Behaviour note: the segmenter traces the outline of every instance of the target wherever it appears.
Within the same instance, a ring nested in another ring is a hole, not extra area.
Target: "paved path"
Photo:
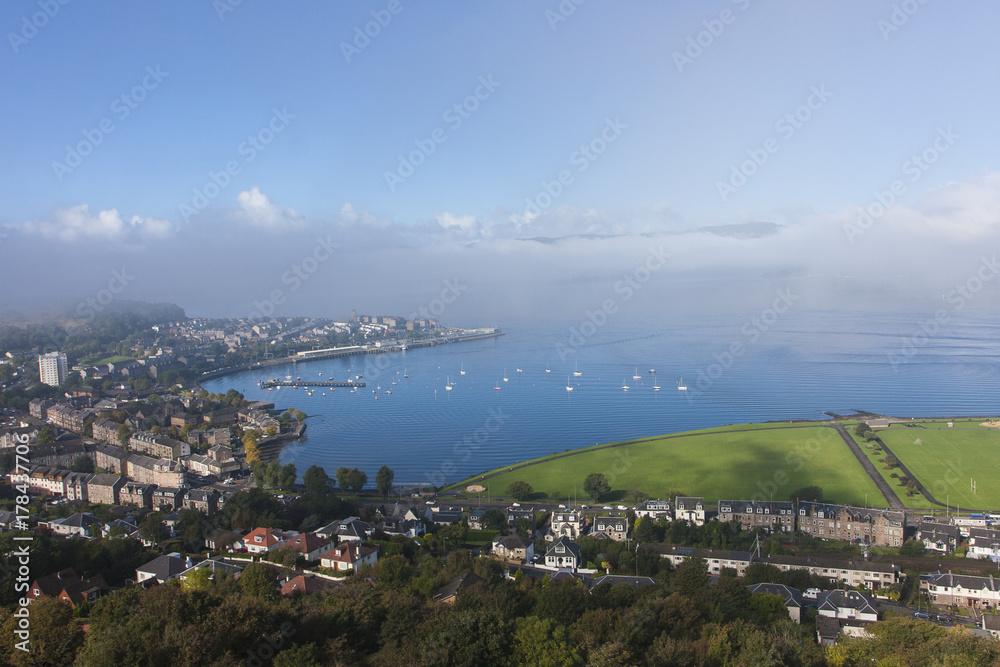
[[[895,458],[901,471],[911,480],[913,480],[918,490],[928,501],[943,508],[945,504],[938,501],[926,488],[919,480],[886,445],[878,436],[875,441],[876,441],[886,454]]]
[[[836,425],[834,427],[882,494],[887,502],[890,508],[896,510],[905,510],[905,507],[895,492],[881,475],[872,463],[847,431],[845,427],[841,425]]]

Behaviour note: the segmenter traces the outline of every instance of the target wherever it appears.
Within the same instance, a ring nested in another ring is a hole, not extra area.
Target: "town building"
[[[675,520],[684,520],[698,526],[704,525],[706,518],[706,505],[703,497],[685,497],[679,496],[675,498]]]
[[[781,571],[803,570],[822,577],[841,582],[851,587],[878,590],[890,587],[901,582],[901,572],[899,566],[891,563],[848,560],[828,557],[772,555],[761,561],[778,567]]]
[[[320,559],[321,567],[342,571],[351,571],[356,573],[363,566],[374,566],[378,559],[378,548],[373,546],[367,546],[354,542],[348,542],[339,545],[325,553]]]
[[[634,509],[636,518],[649,518],[654,520],[665,519],[670,522],[674,516],[672,511],[670,502],[667,500],[660,500],[648,499],[638,504]]]
[[[798,506],[798,528],[801,532],[820,539],[832,539],[859,544],[865,544],[883,547],[899,547],[904,541],[904,515],[902,511],[874,509],[801,501]]]
[[[729,500],[720,500],[718,504],[718,521],[727,523],[733,521],[738,522],[742,529],[750,531],[761,529],[772,534],[777,533],[790,534],[795,532],[795,512],[794,505],[790,502],[783,501]]]
[[[593,519],[593,528],[591,532],[591,537],[599,539],[610,539],[621,543],[627,539],[629,531],[628,519],[624,516],[600,516]]]
[[[961,533],[959,528],[953,525],[927,522],[920,522],[914,538],[922,542],[926,550],[944,555],[953,555],[956,549],[961,542]]]
[[[40,381],[45,384],[52,386],[59,386],[66,382],[68,375],[68,368],[67,355],[62,352],[55,351],[40,355],[38,357]]]

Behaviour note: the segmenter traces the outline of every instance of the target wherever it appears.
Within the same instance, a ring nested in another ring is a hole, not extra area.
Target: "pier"
[[[262,380],[258,383],[261,388],[286,387],[317,387],[340,388],[362,388],[366,386],[366,383],[359,381],[334,382],[332,381],[320,382],[314,381],[288,380],[271,379],[267,380]]]

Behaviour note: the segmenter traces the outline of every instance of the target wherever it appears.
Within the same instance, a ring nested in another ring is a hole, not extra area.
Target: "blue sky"
[[[65,278],[94,266],[79,260],[81,243],[99,243],[89,260],[109,267],[126,256],[159,272],[172,265],[155,259],[180,248],[213,248],[251,235],[284,262],[309,252],[314,232],[336,230],[338,243],[373,253],[368,261],[384,261],[390,247],[458,244],[540,236],[657,234],[758,221],[805,229],[842,226],[897,178],[906,181],[889,222],[915,216],[956,245],[954,274],[966,272],[966,252],[993,232],[999,134],[996,130],[999,7],[994,3],[892,2],[643,2],[435,3],[418,0],[352,3],[242,3],[223,13],[211,2],[59,4],[54,16],[40,20],[46,2],[8,2],[0,6],[0,91],[7,103],[0,107],[0,223],[27,268],[48,243],[66,243],[66,275],[55,281],[34,275],[39,294],[72,297],[102,284],[103,267],[91,282]],[[224,310],[223,303],[189,296],[197,280],[171,294],[151,280],[131,296],[175,300],[201,311]],[[230,161],[239,167],[204,210],[184,220],[183,209]],[[719,263],[717,247],[692,244],[680,272],[713,271]],[[773,253],[750,271],[763,272],[798,246],[815,247],[821,237],[790,238],[786,229]],[[930,149],[942,132],[953,138],[918,177],[910,181],[905,165],[911,156]],[[390,187],[386,178],[419,144],[435,146],[414,171]],[[63,170],[68,146],[86,144],[103,122],[110,129],[74,169]],[[939,251],[926,230],[893,222],[918,254]],[[282,128],[249,162],[245,141],[271,124],[278,109]],[[755,153],[767,159],[723,197],[719,185]],[[524,211],[563,170],[569,175],[556,197],[535,216]],[[373,12],[392,19],[348,58],[343,49],[373,20]],[[394,307],[398,280],[372,287],[371,299]],[[438,256],[412,256],[399,275],[433,264]],[[604,269],[612,271],[639,261],[623,249]],[[940,218],[943,206],[966,233],[957,240]],[[612,254],[573,246],[558,259]],[[468,98],[476,108],[462,117],[447,111]],[[575,151],[592,142],[604,151],[590,160]],[[857,255],[856,238],[837,246],[844,256]],[[323,307],[343,307],[352,297],[345,292]],[[535,261],[529,251],[514,262],[522,269]],[[793,126],[781,119],[797,112],[806,119]],[[497,263],[514,250],[495,244]],[[134,88],[142,98],[122,116]],[[241,304],[266,287],[252,286]],[[462,266],[484,266],[481,257]]]

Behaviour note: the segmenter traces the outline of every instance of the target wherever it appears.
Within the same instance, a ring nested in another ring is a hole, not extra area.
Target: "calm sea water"
[[[823,418],[826,412],[847,413],[857,409],[897,416],[947,416],[1000,414],[1000,321],[967,313],[936,324],[928,314],[906,315],[798,312],[767,322],[732,316],[673,322],[612,321],[598,328],[580,322],[502,327],[507,335],[494,339],[389,354],[310,362],[233,375],[204,383],[207,390],[224,392],[233,386],[250,398],[275,402],[278,408],[296,407],[310,415],[306,438],[285,447],[280,461],[295,463],[300,473],[314,463],[331,473],[340,466],[363,468],[371,480],[383,463],[396,470],[396,482],[439,484],[544,454],[618,440],[735,423]],[[301,389],[261,390],[258,380],[289,375],[307,380],[333,379],[342,381],[361,373],[369,386],[354,392],[318,388],[311,397]],[[688,391],[677,390],[682,377]]]

